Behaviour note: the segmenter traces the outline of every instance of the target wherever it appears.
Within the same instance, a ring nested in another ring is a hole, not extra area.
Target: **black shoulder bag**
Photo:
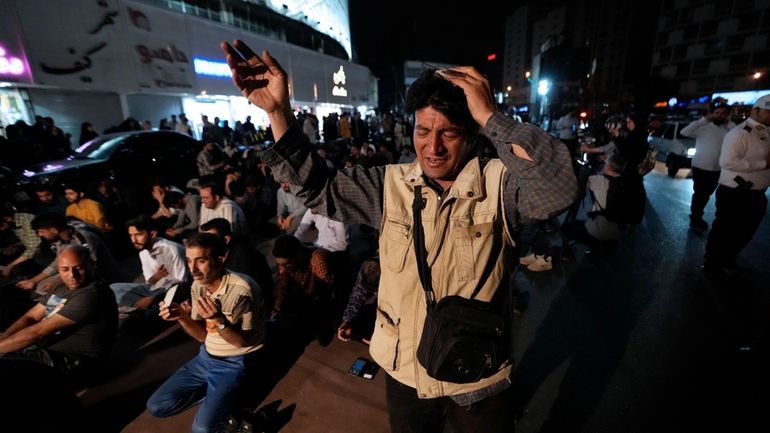
[[[441,381],[457,383],[472,383],[496,373],[509,358],[509,344],[510,317],[505,316],[495,309],[493,303],[473,299],[481,288],[480,284],[469,299],[459,296],[446,296],[437,303],[433,292],[430,269],[427,263],[421,215],[423,204],[421,193],[421,186],[416,186],[413,205],[414,227],[414,245],[419,277],[426,296],[427,314],[417,352],[418,361],[426,370],[429,376]]]

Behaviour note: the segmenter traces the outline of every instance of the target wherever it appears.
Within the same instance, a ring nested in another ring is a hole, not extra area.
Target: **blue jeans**
[[[150,291],[150,286],[146,284],[136,283],[113,283],[109,285],[115,295],[117,304],[121,306],[132,306],[141,299],[148,296],[157,296],[165,293],[166,289],[158,289],[154,291]]]
[[[172,416],[200,403],[192,428],[192,433],[215,433],[221,430],[237,399],[238,390],[246,375],[245,360],[246,355],[227,357],[213,357],[206,352],[205,346],[201,345],[198,355],[175,372],[147,401],[147,410],[151,415],[161,418]]]

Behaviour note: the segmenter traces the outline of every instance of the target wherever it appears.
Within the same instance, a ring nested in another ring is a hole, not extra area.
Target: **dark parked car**
[[[48,183],[60,185],[72,182],[88,185],[101,180],[108,179],[129,195],[133,195],[145,188],[152,179],[161,175],[172,184],[184,186],[187,180],[197,176],[196,156],[203,146],[200,142],[186,135],[169,131],[133,131],[102,135],[78,147],[73,155],[65,159],[51,161],[27,167],[21,170],[18,177],[21,189],[27,192],[28,198],[35,195],[29,190],[33,183]],[[17,193],[17,200],[23,195]]]

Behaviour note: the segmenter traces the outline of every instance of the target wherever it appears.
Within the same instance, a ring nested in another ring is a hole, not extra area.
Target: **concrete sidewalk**
[[[348,369],[359,356],[369,358],[367,345],[359,342],[342,343],[336,339],[324,348],[314,340],[302,348],[302,343],[293,345],[288,349],[279,343],[265,350],[259,378],[243,390],[248,410],[263,413],[262,427],[267,431],[296,432],[385,432],[389,431],[384,394],[384,372],[378,371],[372,381],[348,374]],[[170,418],[160,419],[150,416],[145,409],[146,400],[168,376],[197,353],[199,345],[175,325],[165,331],[162,339],[142,348],[131,348],[127,339],[117,350],[109,378],[101,383],[82,392],[80,397],[94,432],[106,433],[111,432],[139,433],[160,432],[169,433],[189,431],[196,411],[195,407]]]

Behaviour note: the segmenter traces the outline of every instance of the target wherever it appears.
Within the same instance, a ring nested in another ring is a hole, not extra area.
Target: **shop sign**
[[[193,60],[194,72],[198,75],[217,77],[230,78],[231,76],[231,71],[226,62],[220,62],[194,57]]]
[[[332,91],[332,95],[342,97],[347,97],[348,95],[347,89],[344,86],[346,81],[346,77],[342,64],[337,71],[333,73],[332,78],[334,85]]]
[[[0,45],[0,76],[19,76],[25,74],[25,69],[24,62],[19,58],[7,53],[4,47]]]

